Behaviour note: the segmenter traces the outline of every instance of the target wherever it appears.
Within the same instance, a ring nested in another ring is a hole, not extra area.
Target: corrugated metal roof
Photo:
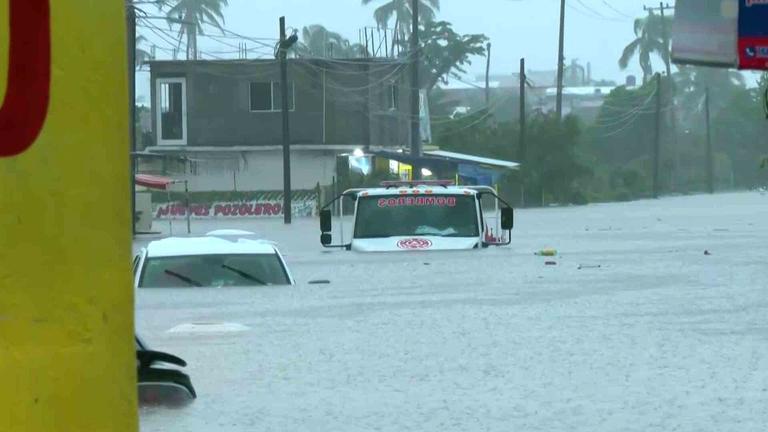
[[[516,162],[495,159],[476,156],[453,152],[439,150],[437,151],[429,151],[424,153],[427,154],[454,160],[496,167],[511,169],[519,169],[520,164]]]

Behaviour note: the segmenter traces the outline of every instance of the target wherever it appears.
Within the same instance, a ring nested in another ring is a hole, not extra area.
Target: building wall
[[[409,108],[407,90],[403,84],[408,71],[405,64],[392,62],[380,64],[350,61],[330,62],[319,60],[289,60],[289,80],[295,85],[295,110],[289,113],[291,142],[297,144],[341,144],[365,146],[401,146],[408,142],[408,116]],[[187,146],[215,147],[280,145],[282,138],[281,112],[250,112],[250,82],[279,81],[279,64],[274,61],[255,60],[230,62],[192,61],[164,61],[151,63],[153,130],[158,131],[156,108],[156,79],[167,77],[186,77],[187,113]],[[400,104],[395,110],[389,109],[387,95],[393,83],[396,87]]]
[[[174,178],[188,180],[191,191],[275,191],[283,189],[282,150],[275,149],[249,152],[203,154],[191,154],[187,155],[192,161],[184,174],[174,174]],[[328,185],[332,183],[336,167],[336,151],[318,151],[294,150],[291,154],[292,190],[312,190],[317,184]]]

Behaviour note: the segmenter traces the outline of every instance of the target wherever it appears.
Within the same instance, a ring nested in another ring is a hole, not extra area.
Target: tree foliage
[[[459,34],[454,31],[451,23],[444,21],[422,23],[421,29],[422,53],[423,88],[431,89],[441,82],[445,83],[449,77],[459,77],[466,73],[466,67],[471,65],[473,56],[485,56],[488,38],[482,34]]]
[[[163,5],[168,4],[172,5],[166,14],[170,22],[181,20],[182,22],[179,32],[179,38],[186,36],[187,40],[187,49],[189,54],[191,49],[197,50],[197,45],[196,34],[205,34],[203,25],[208,24],[223,30],[224,19],[223,8],[228,6],[228,0],[167,0],[162,2]]]
[[[606,96],[595,120],[588,130],[589,140],[589,151],[597,163],[607,165],[625,165],[638,158],[647,156],[653,129],[655,125],[654,113],[655,109],[654,98],[656,87],[655,81],[636,89],[618,87]]]
[[[577,118],[568,115],[561,122],[553,115],[540,114],[532,117],[529,121],[527,131],[528,159],[517,178],[509,177],[501,187],[503,195],[510,199],[516,198],[521,182],[525,187],[528,196],[527,203],[532,204],[547,202],[562,203],[583,203],[587,200],[579,183],[591,176],[591,170],[580,161],[578,154],[581,132],[581,127]],[[519,125],[515,122],[497,122],[492,113],[485,109],[454,120],[438,119],[433,126],[434,143],[446,150],[506,160],[519,160]]]
[[[637,55],[639,64],[643,72],[643,83],[647,82],[649,78],[654,74],[651,57],[653,55],[658,56],[666,65],[670,65],[670,48],[664,41],[664,25],[669,30],[672,21],[670,17],[662,17],[652,12],[646,17],[636,19],[634,23],[634,31],[636,38],[625,47],[619,60],[619,65],[622,70],[626,69],[632,59]]]
[[[413,15],[411,9],[411,0],[385,0],[374,12],[374,18],[378,26],[382,28],[386,28],[393,17],[395,18],[395,23],[394,27],[397,33],[406,36],[410,35],[411,23]],[[436,13],[440,8],[440,0],[419,0],[419,17],[421,22],[426,22],[434,20]],[[379,0],[361,0],[364,6],[379,2]]]
[[[339,33],[330,31],[323,26],[318,24],[303,27],[301,34],[301,42],[295,46],[295,51],[298,56],[303,57],[330,58],[354,58],[359,57],[365,53],[365,48],[358,44],[352,44]]]
[[[728,183],[732,180],[732,186],[739,188],[750,188],[758,186],[764,186],[768,184],[768,173],[760,169],[761,162],[768,153],[768,122],[761,106],[763,96],[759,88],[737,88],[724,103],[723,108],[713,115],[712,123],[713,145],[715,151],[725,155],[730,162],[732,172],[721,174],[730,178],[720,179]]]
[[[738,71],[716,68],[683,66],[674,76],[677,92],[677,104],[684,127],[693,118],[699,117],[703,109],[704,98],[708,88],[710,95],[710,109],[712,113],[717,113],[724,108],[734,94],[746,88],[746,82],[742,73]]]

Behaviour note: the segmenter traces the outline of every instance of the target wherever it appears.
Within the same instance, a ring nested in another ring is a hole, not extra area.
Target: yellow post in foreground
[[[137,423],[133,303],[130,268],[129,160],[124,1],[60,0],[0,0],[0,165],[0,408],[0,431],[136,431]]]

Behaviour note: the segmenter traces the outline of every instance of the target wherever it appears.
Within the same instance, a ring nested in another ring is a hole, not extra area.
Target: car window
[[[245,286],[274,285],[289,285],[290,281],[282,262],[276,253],[270,254],[225,254],[160,257],[147,258],[138,287],[147,288],[196,287],[222,287]]]
[[[132,271],[135,276],[141,256],[142,255],[136,255],[133,260],[132,267]]]
[[[474,196],[438,195],[428,196],[407,196],[364,197],[359,199],[355,228],[355,239],[421,235],[449,237],[478,237],[478,220],[476,200]]]

